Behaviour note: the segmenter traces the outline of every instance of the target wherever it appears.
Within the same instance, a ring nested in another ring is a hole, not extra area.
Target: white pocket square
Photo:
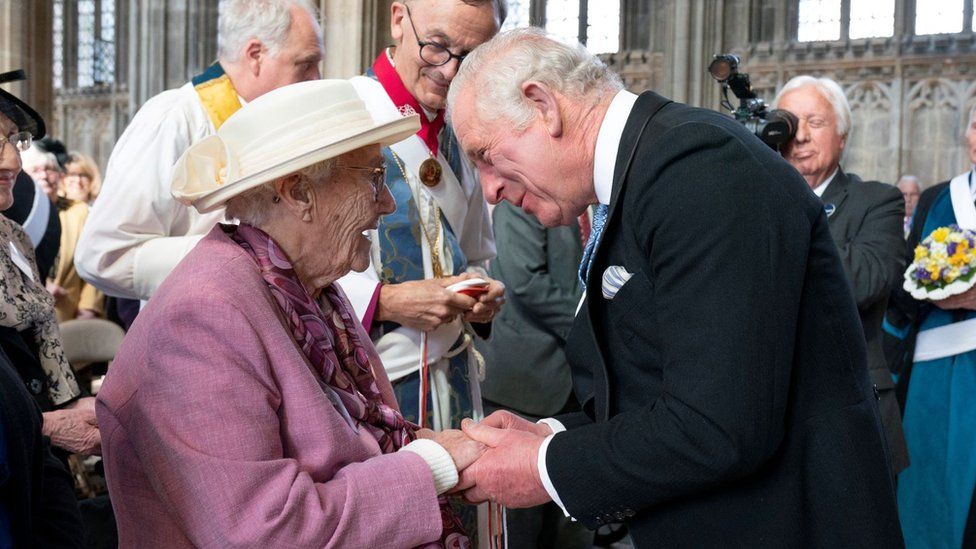
[[[612,300],[620,289],[634,274],[627,272],[625,268],[621,266],[610,266],[604,272],[602,278],[602,294],[605,299]]]

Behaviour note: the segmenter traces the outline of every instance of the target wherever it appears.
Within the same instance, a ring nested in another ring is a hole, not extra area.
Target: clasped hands
[[[512,508],[532,507],[550,501],[550,497],[542,484],[538,468],[538,453],[543,440],[553,432],[548,425],[533,423],[507,411],[497,411],[478,423],[466,418],[462,423],[462,430],[447,430],[437,433],[425,429],[417,432],[421,438],[429,438],[442,445],[452,457],[459,472],[459,483],[450,493],[461,493],[469,503],[479,503],[491,500]]]
[[[499,281],[483,277],[489,282],[488,291],[477,298],[471,297],[447,290],[448,285],[479,276],[472,273],[465,273],[458,276],[411,281],[395,284],[385,284],[381,287],[377,305],[376,319],[383,321],[390,321],[423,331],[430,331],[461,316],[468,322],[477,323],[486,323],[491,321],[504,302],[504,285]]]

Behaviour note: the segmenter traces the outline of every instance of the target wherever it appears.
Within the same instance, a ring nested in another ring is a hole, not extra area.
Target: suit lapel
[[[829,213],[828,217],[832,219],[838,215],[843,204],[846,200],[848,196],[848,190],[850,183],[850,179],[839,167],[837,173],[825,191],[821,199]],[[833,205],[833,210],[831,211],[830,205]]]
[[[596,421],[607,420],[609,416],[609,390],[604,352],[599,343],[599,338],[593,325],[594,313],[593,307],[602,300],[602,258],[606,256],[609,242],[608,236],[612,234],[620,197],[637,149],[640,138],[651,120],[670,101],[652,92],[645,92],[639,96],[625,125],[618,149],[615,163],[611,196],[608,208],[608,215],[600,247],[594,252],[594,267],[591,275],[592,279],[586,290],[586,314],[579,314],[580,319],[585,325],[586,336],[591,339],[595,352],[587,354],[587,358],[592,361],[592,388],[594,399],[594,412]]]

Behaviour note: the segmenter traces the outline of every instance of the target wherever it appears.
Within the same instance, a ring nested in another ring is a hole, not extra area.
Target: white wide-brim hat
[[[415,114],[384,120],[374,119],[352,84],[346,80],[316,80],[289,85],[266,93],[243,107],[228,118],[214,135],[207,137],[188,148],[174,166],[171,192],[177,200],[204,213],[219,209],[230,199],[250,189],[320,162],[369,145],[390,145],[415,134],[420,128],[419,116]]]

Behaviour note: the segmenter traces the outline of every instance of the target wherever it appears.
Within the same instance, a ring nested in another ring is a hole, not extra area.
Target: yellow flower
[[[950,233],[949,227],[942,227],[936,230],[930,235],[935,241],[940,243],[945,242]]]
[[[940,268],[936,265],[932,265],[928,267],[928,268],[930,274],[930,278],[933,282],[939,280],[940,276]]]
[[[928,256],[928,251],[926,247],[918,244],[914,251],[914,261],[920,261]]]

